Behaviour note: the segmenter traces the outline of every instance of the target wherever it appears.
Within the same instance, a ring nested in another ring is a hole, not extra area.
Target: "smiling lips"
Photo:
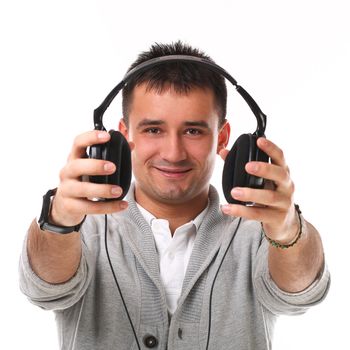
[[[153,167],[156,169],[163,175],[169,178],[180,178],[185,176],[188,172],[192,170],[191,168],[177,168],[157,167]]]

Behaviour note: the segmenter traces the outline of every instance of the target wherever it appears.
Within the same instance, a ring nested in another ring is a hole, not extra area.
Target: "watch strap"
[[[39,225],[41,230],[55,232],[55,233],[64,234],[70,233],[75,231],[78,232],[86,217],[85,215],[84,219],[77,225],[73,226],[62,226],[50,223],[49,220],[49,216],[51,205],[52,197],[56,194],[57,188],[53,189],[51,189],[47,191],[47,192],[43,197],[43,201],[41,213],[38,222]]]

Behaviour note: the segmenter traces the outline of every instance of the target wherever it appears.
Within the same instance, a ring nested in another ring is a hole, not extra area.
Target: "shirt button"
[[[173,252],[169,252],[169,254],[168,255],[171,260],[174,259],[175,256]]]
[[[146,335],[143,339],[143,341],[144,345],[148,348],[153,348],[157,346],[158,345],[158,341],[157,338],[152,335]]]

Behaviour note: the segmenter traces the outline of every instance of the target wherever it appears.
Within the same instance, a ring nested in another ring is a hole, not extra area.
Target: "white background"
[[[23,237],[32,218],[39,213],[42,193],[57,185],[59,169],[64,166],[74,135],[93,128],[92,112],[120,79],[140,51],[146,50],[154,42],[170,42],[179,39],[204,50],[237,79],[254,97],[268,116],[267,135],[284,150],[296,188],[295,201],[300,204],[304,214],[321,232],[328,264],[332,274],[332,287],[326,300],[303,316],[279,318],[276,328],[274,349],[349,349],[349,250],[350,242],[348,225],[349,169],[349,91],[350,33],[348,4],[345,0],[321,1],[261,1],[142,1],[83,0],[38,1],[13,0],[0,3],[1,57],[0,73],[1,125],[1,254],[1,329],[0,348],[5,349],[58,349],[54,313],[44,311],[30,304],[19,291],[17,268]],[[234,138],[241,133],[254,131],[254,118],[233,88],[229,87],[229,114]],[[120,98],[105,116],[106,128],[116,128],[121,114]],[[220,189],[221,160],[219,158],[213,183]]]

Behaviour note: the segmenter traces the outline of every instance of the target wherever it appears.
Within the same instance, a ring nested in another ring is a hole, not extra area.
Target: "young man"
[[[282,151],[270,141],[263,138],[258,139],[258,146],[271,157],[272,163],[249,162],[246,166],[246,172],[272,181],[275,185],[273,189],[234,188],[231,193],[236,199],[260,203],[260,208],[229,204],[220,207],[218,194],[210,182],[217,153],[225,160],[231,127],[226,120],[226,88],[223,78],[205,68],[181,62],[164,64],[150,69],[130,82],[123,91],[123,117],[118,127],[132,147],[132,167],[135,180],[125,201],[93,202],[88,197],[118,198],[121,194],[121,187],[81,182],[82,176],[112,174],[116,169],[114,164],[102,160],[86,159],[86,147],[108,141],[110,134],[100,131],[85,132],[76,138],[66,166],[62,169],[58,188],[51,204],[49,222],[63,226],[76,226],[87,216],[79,231],[62,235],[40,229],[34,220],[25,241],[20,264],[21,289],[33,303],[45,309],[55,311],[60,335],[61,349],[133,349],[142,348],[169,349],[270,349],[274,322],[278,314],[300,314],[323,299],[329,287],[330,277],[325,265],[321,239],[315,228],[301,217],[293,203],[294,186]],[[210,58],[197,50],[178,42],[171,45],[155,45],[147,52],[142,53],[132,67],[154,57],[176,54]],[[128,312],[124,309],[123,300],[116,287],[104,248],[105,221],[103,214],[108,214],[108,242],[112,262]],[[275,244],[291,246],[287,249],[279,249]]]

